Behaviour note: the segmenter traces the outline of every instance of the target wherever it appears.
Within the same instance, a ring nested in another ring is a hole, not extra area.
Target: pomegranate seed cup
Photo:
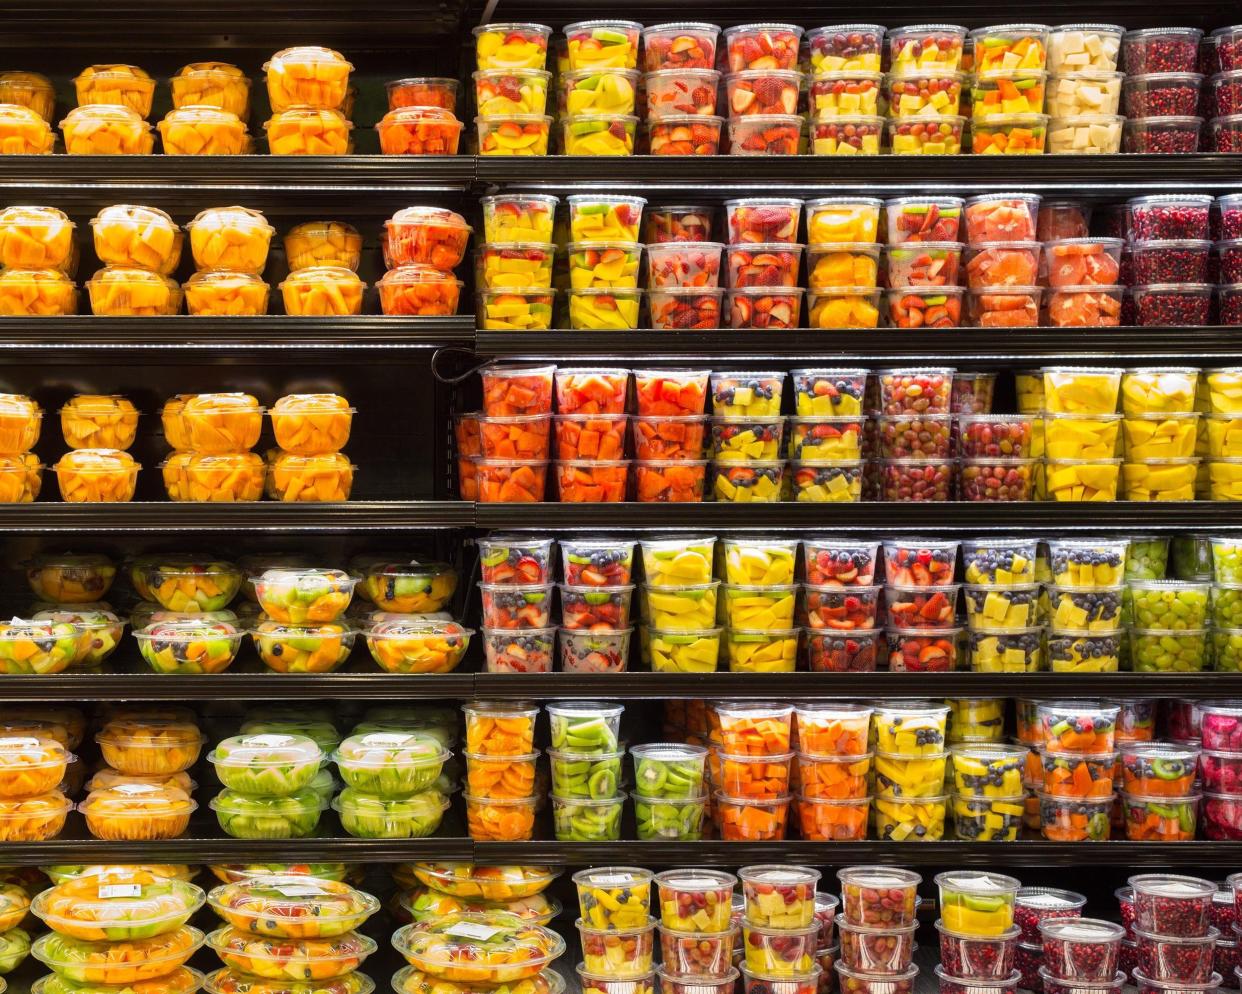
[[[939,934],[941,964],[948,975],[955,978],[971,980],[991,980],[1002,981],[1009,977],[1013,969],[1017,940],[1022,930],[1016,925],[997,936],[984,937],[968,935],[951,930],[945,926],[942,920],[937,920],[935,924]]]
[[[1044,953],[1045,967],[1053,977],[1073,981],[1108,981],[1116,973],[1121,941],[1126,931],[1122,926],[1096,919],[1073,918],[1044,921],[1039,925]]]
[[[1128,883],[1134,890],[1135,929],[1170,937],[1201,937],[1208,934],[1210,910],[1216,887],[1213,882],[1194,877],[1166,874],[1141,874],[1129,878]]]
[[[1034,887],[1019,888],[1015,901],[1015,922],[1021,929],[1021,942],[1034,944],[1043,942],[1039,928],[1041,922],[1056,919],[1079,918],[1087,898],[1076,892],[1054,888]]]
[[[940,994],[1005,994],[1016,989],[1024,975],[1016,969],[1003,978],[981,980],[951,976],[942,965],[936,965],[935,970],[939,983]]]
[[[1220,933],[1217,929],[1209,927],[1206,935],[1198,937],[1177,937],[1161,935],[1136,928],[1139,967],[1149,979],[1173,983],[1204,983],[1211,977],[1214,963],[1214,952]]]

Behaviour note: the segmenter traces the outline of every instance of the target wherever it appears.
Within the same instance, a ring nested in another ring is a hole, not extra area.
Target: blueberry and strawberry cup
[[[573,630],[562,628],[559,635],[562,673],[613,673],[625,671],[628,663],[629,642],[634,629],[627,627],[613,630]]]
[[[517,536],[494,536],[478,540],[482,581],[487,584],[520,586],[545,584],[550,581],[551,539],[534,539]]]
[[[631,583],[634,545],[632,540],[620,540],[562,539],[559,543],[562,553],[565,584],[577,587],[619,587]]]
[[[885,542],[883,546],[886,583],[901,587],[925,587],[949,585],[953,581],[959,543],[954,541],[916,539],[908,542]]]
[[[856,586],[867,587],[872,585],[875,577],[878,543],[846,540],[833,540],[809,538],[803,544],[806,580],[808,584],[852,587]]]
[[[544,628],[523,630],[503,629],[483,629],[483,640],[487,673],[551,673],[553,668],[552,660],[556,634],[556,628]]]
[[[805,637],[808,664],[812,672],[872,672],[876,670],[882,647],[886,649],[885,634],[880,628],[847,632],[831,632],[807,633]]]

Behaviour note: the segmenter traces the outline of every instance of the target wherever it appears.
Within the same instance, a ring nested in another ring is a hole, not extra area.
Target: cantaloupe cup
[[[297,455],[282,451],[272,462],[270,469],[274,498],[286,502],[339,502],[349,500],[355,468],[347,456],[339,452],[319,455]]]
[[[175,269],[180,259],[178,237],[179,229],[168,214],[156,208],[122,204],[105,208],[90,222],[96,255],[106,266],[129,267],[167,275]]]
[[[195,453],[187,450],[175,450],[168,455],[167,459],[159,465],[166,493],[169,499],[175,502],[187,501],[188,486],[185,470]]]
[[[273,430],[277,443],[285,452],[300,455],[313,455],[339,452],[349,440],[354,409],[345,398],[335,394],[293,394],[280,398],[270,409]]]
[[[186,225],[190,238],[191,253],[198,268],[204,270],[218,269],[258,275],[265,267],[271,240],[274,230],[260,212],[239,206],[205,209]]]
[[[292,272],[280,285],[286,313],[293,316],[311,316],[320,317],[361,314],[363,295],[366,285],[352,270],[334,266],[318,266]]]
[[[235,113],[208,106],[190,106],[170,111],[158,125],[163,145],[163,153],[169,155],[241,155],[251,152],[251,144],[245,123]]]
[[[197,761],[203,742],[202,734],[196,726],[190,722],[167,719],[118,718],[108,722],[96,737],[104,760],[111,767],[125,774],[140,776],[161,776],[186,771]]]
[[[140,467],[127,452],[110,449],[78,449],[65,453],[55,466],[62,500],[69,502],[124,502],[132,500]]]
[[[29,798],[14,800],[0,800],[0,842],[37,842],[57,837],[63,828],[67,815],[73,806],[60,791],[55,790]]]
[[[35,442],[39,441],[39,431],[42,424],[43,414],[36,403],[27,396],[20,394],[0,394],[0,452],[25,452],[35,448]]]
[[[274,115],[265,125],[270,153],[274,155],[346,155],[350,148],[350,135],[353,125],[339,110],[293,107]]]
[[[0,105],[0,155],[13,155],[50,154],[53,150],[55,137],[48,122],[33,109],[18,105]]]
[[[137,113],[126,106],[81,106],[69,112],[59,124],[64,136],[66,154],[82,155],[150,155],[154,148],[154,138],[149,124]]]
[[[18,269],[52,269],[67,273],[71,271],[74,258],[73,233],[75,226],[62,211],[55,208],[38,206],[13,206],[0,211],[0,267]]]
[[[319,266],[337,266],[347,268],[356,272],[360,264],[362,238],[357,229],[348,223],[337,221],[313,221],[301,224],[293,228],[284,236],[284,244],[287,261],[290,271]]]
[[[60,411],[61,427],[67,445],[73,449],[97,448],[130,449],[135,439],[139,414],[133,403],[123,396],[79,394],[71,398]]]
[[[187,398],[181,412],[181,418],[188,434],[188,448],[201,453],[218,453],[239,452],[252,448],[257,442],[261,431],[263,411],[255,397],[244,393],[212,393],[194,395]]]
[[[156,82],[140,67],[121,64],[101,64],[87,67],[73,80],[79,107],[91,105],[108,105],[125,107],[144,118],[150,114]]]
[[[276,52],[263,67],[272,111],[280,112],[293,107],[337,109],[344,103],[349,86],[349,79],[353,66],[339,53],[331,49],[314,46],[300,46]]]
[[[194,106],[210,106],[235,114],[244,121],[249,115],[249,103],[250,81],[237,66],[222,62],[206,61],[185,65],[169,80],[173,106],[178,109]]]
[[[0,455],[0,503],[30,503],[37,497],[41,489],[43,466],[32,452],[15,455]]]
[[[152,840],[176,838],[187,829],[190,816],[198,806],[185,792],[174,788],[132,783],[102,790],[92,791],[78,807],[85,819],[88,830],[97,838],[108,840]]]
[[[51,81],[43,74],[21,71],[0,72],[0,103],[28,107],[50,124],[53,118],[55,103],[55,90]]]
[[[5,269],[0,272],[0,316],[36,317],[69,315],[77,313],[77,291],[74,282],[58,270],[40,269]]]
[[[223,270],[205,270],[195,273],[183,286],[188,312],[191,316],[258,316],[267,314],[271,287],[260,276]]]
[[[175,450],[187,450],[192,447],[188,426],[183,418],[185,403],[195,395],[189,394],[178,394],[166,401],[161,411],[161,422],[165,439],[168,445]]]
[[[129,317],[150,317],[176,314],[180,309],[182,294],[180,286],[169,277],[142,269],[110,266],[96,272],[86,285],[90,298],[92,313],[98,316]]]
[[[189,457],[175,460],[180,475],[177,489],[180,496],[171,499],[196,502],[246,502],[259,500],[263,495],[266,468],[262,458],[258,453],[246,452],[211,454],[193,452],[175,454]],[[166,468],[165,482],[167,487],[168,477]]]
[[[0,797],[8,800],[39,795],[56,789],[73,757],[64,746],[52,739],[22,735],[5,735],[0,738]],[[8,928],[20,924],[21,915],[16,922],[9,923]]]
[[[386,155],[456,155],[463,125],[451,110],[435,107],[402,107],[388,112],[376,126],[381,152]]]
[[[462,282],[447,273],[430,266],[412,265],[389,270],[376,285],[380,297],[381,309],[385,315],[414,316],[451,316],[457,313]]]

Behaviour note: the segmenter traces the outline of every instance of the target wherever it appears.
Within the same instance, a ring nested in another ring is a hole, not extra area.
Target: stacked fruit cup
[[[180,310],[182,290],[170,276],[179,263],[184,236],[179,226],[164,212],[155,208],[131,205],[115,205],[103,209],[91,222],[95,254],[105,264],[86,284],[93,314],[100,316],[159,316],[175,314]],[[219,226],[218,212],[202,212],[188,228],[208,218],[207,224]],[[196,262],[204,269],[220,267],[200,260],[196,251]],[[265,245],[257,267],[261,269],[267,255]]]
[[[1133,670],[1141,672],[1200,671],[1208,667],[1211,661],[1208,605],[1211,584],[1201,581],[1137,580],[1129,582],[1128,589],[1132,623],[1130,630],[1130,657]]]
[[[723,543],[725,581],[721,593],[723,608],[725,657],[730,672],[794,672],[797,663],[799,631],[794,622],[798,588],[794,581],[798,540],[772,539],[725,539]],[[734,772],[741,780],[735,785],[739,791],[746,791],[746,774],[763,772],[739,766]],[[751,422],[739,427],[742,432],[754,431],[760,438],[768,428]],[[782,785],[774,782],[764,796],[788,793],[788,780]],[[728,467],[717,466],[717,474],[727,473]],[[762,466],[741,463],[762,472]],[[760,774],[756,779],[760,785],[765,778]]]
[[[1126,931],[1121,925],[1103,920],[1074,916],[1047,919],[1039,922],[1042,964],[1037,971],[1046,986],[1070,994],[1082,994],[1087,990],[1109,990],[1119,992],[1123,984],[1129,982],[1129,973],[1118,969],[1122,953],[1122,941]]]
[[[721,651],[721,630],[717,621],[719,582],[713,579],[715,536],[697,536],[680,539],[652,539],[641,542],[645,580],[640,592],[640,615],[645,628],[644,649],[653,672],[710,672],[716,669]]]
[[[1036,704],[1036,721],[1042,737],[1041,754],[1043,773],[1043,789],[1039,792],[1041,830],[1045,838],[1056,841],[1106,841],[1110,838],[1111,812],[1114,803],[1115,735],[1119,706],[1089,701],[1046,701]]]
[[[73,233],[76,226],[62,210],[44,206],[14,206],[0,210],[0,263],[5,276],[0,289],[0,307],[5,315],[33,317],[77,314],[78,294],[74,281],[79,255]]]
[[[816,884],[822,875],[816,870],[802,866],[763,864],[743,867],[738,871],[743,891],[744,909],[741,925],[741,970],[747,989],[770,989],[774,984],[791,985],[787,989],[798,992],[815,991],[821,972],[816,955],[820,948],[821,922],[816,919]]]
[[[568,312],[569,326],[576,330],[621,331],[638,328],[642,291],[637,288],[642,248],[639,240],[645,199],[640,197],[580,194],[568,197],[570,241],[567,247],[569,270]]]
[[[60,790],[67,770],[77,759],[67,746],[55,737],[57,726],[39,721],[23,721],[20,728],[15,727],[0,737],[0,812],[6,840],[33,843],[56,837],[60,832],[73,805]],[[22,937],[29,946],[29,938],[24,932],[8,935],[25,919],[25,906],[12,909],[12,901],[20,896],[6,885],[0,892],[5,910],[0,937],[0,944],[16,943]],[[42,646],[45,632],[30,631],[30,640]],[[66,653],[58,638],[56,645],[57,655],[64,659]]]
[[[963,245],[958,241],[963,202],[960,198],[944,196],[899,198],[885,202],[887,242],[887,310],[891,326],[904,329],[955,328],[961,324],[963,292],[958,283]],[[948,456],[948,440],[946,436],[943,453],[934,454]],[[934,106],[928,104],[924,114],[935,113]],[[893,77],[899,88],[904,77]]]
[[[551,766],[551,797],[555,838],[560,841],[614,841],[619,839],[625,795],[621,789],[624,749],[619,738],[619,726],[623,708],[619,705],[597,702],[561,702],[547,705],[551,729],[551,747],[548,753]]]
[[[269,411],[278,448],[268,453],[270,495],[285,502],[326,502],[347,500],[351,492],[355,467],[341,450],[349,440],[354,409],[345,397],[334,394],[291,394],[278,399]],[[191,499],[210,499],[205,493],[195,494],[191,487]]]
[[[1118,671],[1124,640],[1123,627],[1126,590],[1122,584],[1124,564],[1128,545],[1125,541],[1081,539],[1049,541],[1053,580],[1045,589],[1050,628],[1048,656],[1053,672],[1114,672]]]
[[[659,973],[663,990],[671,993],[710,992],[717,994],[731,994],[739,974],[733,965],[735,933],[732,921],[732,897],[737,878],[727,872],[696,869],[677,869],[657,874],[655,878],[660,906],[659,930],[662,962]]]
[[[975,53],[974,77],[971,94],[972,101],[971,149],[974,154],[1004,155],[1041,155],[1046,149],[1049,121],[1044,105],[1049,26],[1039,24],[1007,24],[978,28],[970,33]]]
[[[943,839],[947,797],[944,793],[947,753],[945,749],[948,707],[938,703],[913,701],[875,707],[872,717],[873,746],[875,753],[874,790],[872,816],[874,838],[901,842],[924,842]]]
[[[1015,901],[1014,919],[1019,931],[1013,962],[1022,975],[1021,986],[1027,989],[1035,989],[1034,984],[1038,983],[1039,971],[1045,962],[1040,927],[1044,921],[1078,919],[1087,899],[1074,891],[1044,887],[1023,887],[1018,890]]]
[[[841,884],[841,912],[835,919],[840,936],[840,960],[834,964],[842,991],[871,992],[888,991],[894,994],[911,994],[919,971],[912,962],[917,928],[918,886],[922,879],[916,872],[881,866],[851,866],[838,871],[837,876]]]
[[[207,757],[224,788],[210,803],[222,830],[230,836],[243,839],[300,838],[312,834],[318,826],[322,810],[328,806],[325,799],[309,786],[326,757],[316,742],[304,735],[263,734],[235,736],[221,741]]]
[[[38,403],[28,396],[17,394],[0,395],[0,470],[0,495],[3,503],[31,503],[41,492],[43,463],[32,451],[40,436],[43,413]]]
[[[1217,274],[1218,320],[1223,326],[1242,326],[1242,198],[1235,194],[1228,194],[1217,198],[1215,205],[1221,216],[1220,231],[1212,233],[1220,239],[1215,244],[1219,270]],[[1237,85],[1242,99],[1242,72],[1239,72]],[[1242,127],[1242,116],[1238,116],[1238,124]],[[1242,149],[1242,137],[1237,144]]]
[[[456,79],[421,77],[387,82],[388,112],[376,125],[381,153],[387,155],[457,155],[463,124],[455,114],[459,84]],[[504,88],[506,95],[512,95],[512,80],[507,87],[502,79],[500,88]]]
[[[1208,479],[1207,495],[1213,500],[1232,501],[1242,499],[1242,435],[1236,434],[1235,427],[1242,424],[1242,368],[1232,367],[1205,370],[1201,376],[1201,392],[1206,393],[1206,405],[1196,404],[1201,410],[1205,406],[1209,412],[1205,419],[1207,435],[1206,460]]]
[[[479,430],[480,456],[473,460],[478,501],[483,502],[543,502],[548,464],[547,451],[552,409],[554,366],[528,366],[490,365],[480,371],[483,389],[483,413],[474,420]],[[504,442],[506,449],[514,432],[523,434],[522,449],[535,455],[504,454],[482,437],[482,425],[490,419],[501,419],[493,439]],[[538,436],[541,425],[543,436]]]
[[[1041,277],[1047,284],[1044,300],[1044,323],[1056,327],[1114,327],[1120,324],[1124,290],[1120,285],[1120,261],[1124,243],[1122,239],[1102,237],[1068,237],[1051,240],[1044,244]]]
[[[962,546],[966,584],[964,591],[970,668],[977,672],[1032,672],[1047,669],[1040,613],[1040,587],[1035,582],[1036,541],[1014,538],[969,541]]]
[[[680,237],[671,237],[663,224],[659,230],[649,223],[646,249],[647,267],[647,297],[652,327],[657,330],[711,329],[723,326],[721,307],[724,292],[720,287],[720,274],[724,245],[718,242]],[[701,70],[664,70],[669,73],[701,73]],[[705,239],[710,237],[710,227],[701,233]],[[797,282],[796,261],[793,278]]]
[[[1133,742],[1121,744],[1122,809],[1127,839],[1134,841],[1190,841],[1194,839],[1200,795],[1193,790],[1201,750],[1196,747],[1169,743]],[[1219,779],[1204,784],[1210,790],[1220,789]],[[1205,772],[1213,761],[1205,757]]]
[[[951,750],[953,785],[952,807],[955,831],[958,838],[974,841],[1015,841],[1022,826],[1025,806],[1023,778],[1027,750],[1023,747],[989,743],[954,745]]]
[[[1133,933],[1137,946],[1137,965],[1133,970],[1133,982],[1141,988],[1168,989],[1188,985],[1193,989],[1210,989],[1221,983],[1221,976],[1213,971],[1215,948],[1221,932],[1210,924],[1217,884],[1199,878],[1166,874],[1140,874],[1129,878],[1133,901]]]
[[[192,254],[198,270],[183,286],[188,312],[192,315],[225,316],[250,316],[267,314],[271,287],[262,279],[274,230],[259,212],[237,206],[204,211],[187,224]],[[292,278],[281,284],[287,314],[307,315],[323,313],[310,308],[308,298],[312,293],[311,284],[321,269],[312,266],[305,286]],[[169,271],[175,267],[181,239],[178,232],[174,257],[169,259]]]
[[[1208,703],[1201,710],[1202,721],[1201,734],[1205,787],[1209,778],[1214,787],[1208,791],[1202,814],[1205,838],[1212,839],[1235,840],[1242,837],[1242,777],[1238,776],[1237,762],[1233,755],[1210,755],[1215,754],[1234,754],[1242,752],[1242,707],[1224,701]],[[1191,729],[1183,727],[1183,735],[1191,735]]]
[[[878,370],[875,378],[879,394],[876,412],[882,416],[919,416],[926,422],[928,417],[951,414],[955,370],[949,367],[908,367]],[[878,461],[880,498],[885,501],[947,501],[953,499],[956,477],[956,463],[952,458],[916,455],[884,458]],[[936,582],[951,582],[951,574]]]
[[[857,704],[800,704],[795,708],[797,760],[794,773],[797,790],[795,802],[801,837],[809,841],[862,841],[867,836],[873,754],[868,743],[871,709]],[[831,929],[827,930],[819,948],[831,947]]]
[[[884,655],[887,645],[883,630],[879,627],[877,589],[875,582],[878,542],[808,537],[803,543],[806,610],[804,639],[807,661],[811,672],[874,672]],[[854,616],[854,621],[864,620],[858,616],[867,607],[876,617],[870,627],[839,627],[827,622],[844,609],[844,617]],[[811,604],[821,608],[835,608],[831,611],[818,610],[811,615]],[[858,603],[840,599],[857,595]]]
[[[1037,194],[1000,193],[971,197],[965,201],[966,233],[969,246],[964,267],[968,289],[967,308],[971,325],[984,328],[1038,327],[1041,290],[1038,285],[1040,245],[1035,239],[1040,198]]]
[[[480,155],[547,155],[552,118],[547,113],[548,92],[551,74],[546,71],[548,42],[552,32],[549,26],[527,23],[489,23],[474,28],[476,68],[474,75],[478,151]]]
[[[636,392],[636,415],[633,421],[635,495],[637,502],[702,502],[707,474],[706,446],[708,419],[705,415],[710,373],[707,369],[635,369],[634,373]],[[709,549],[706,581],[711,578],[711,555]]]
[[[626,457],[627,416],[626,408],[630,370],[626,369],[563,368],[557,370],[554,381],[558,415],[552,418],[555,431],[555,468],[560,502],[619,502],[627,498],[631,462]],[[628,606],[620,627],[628,625]],[[626,554],[626,571],[632,556]],[[610,579],[606,585],[613,586],[617,581]]]
[[[1006,698],[945,698],[945,704],[951,708],[948,719],[947,742],[951,745],[999,743],[1005,740],[1004,730],[1006,703]]]
[[[1155,194],[1131,199],[1126,203],[1129,248],[1134,270],[1134,281],[1131,291],[1134,307],[1134,324],[1140,326],[1201,326],[1209,323],[1213,290],[1208,280],[1209,239],[1211,230],[1209,218],[1213,203],[1209,196],[1190,194]]]
[[[719,725],[712,737],[714,747],[709,755],[709,775],[715,791],[715,819],[720,838],[726,841],[773,841],[785,838],[791,798],[791,733],[793,709],[791,705],[763,702],[716,704],[713,713]],[[811,954],[816,950],[812,941]]]
[[[1042,371],[1044,392],[1043,430],[1045,463],[1043,484],[1047,499],[1055,501],[1116,501],[1122,460],[1118,456],[1121,418],[1115,413],[1123,370],[1118,368],[1044,367]],[[1092,564],[1089,556],[1080,564],[1070,563],[1070,568],[1087,575]],[[1125,553],[1123,548],[1117,563],[1116,578],[1109,583],[1120,584]],[[1089,588],[1101,585],[1101,579],[1088,577],[1084,581]]]
[[[1022,976],[1013,966],[1021,928],[1014,923],[1016,897],[1021,887],[1016,879],[992,872],[958,870],[937,874],[942,917],[935,923],[939,936],[941,963],[935,968],[943,990],[970,990],[997,994],[1015,988]]]
[[[1204,122],[1200,115],[1200,92],[1203,76],[1195,72],[1203,31],[1188,27],[1162,27],[1124,32],[1121,45],[1122,63],[1127,74],[1123,94],[1126,119],[1122,151],[1129,153],[1191,153],[1199,151]]]
[[[1237,24],[1215,30],[1205,40],[1207,49],[1216,57],[1208,60],[1202,71],[1217,71],[1207,79],[1204,92],[1205,113],[1209,118],[1207,149],[1222,152],[1242,150],[1242,101],[1242,47],[1238,45],[1242,34]]]
[[[554,292],[551,288],[556,249],[553,240],[553,227],[558,198],[540,194],[503,194],[482,198],[485,242],[475,253],[475,276],[479,325],[482,329],[510,331],[546,330],[552,325]]]
[[[881,69],[885,27],[872,24],[845,24],[821,27],[808,32],[805,39],[810,55],[811,77],[809,82],[810,150],[814,155],[880,155],[883,136],[884,85]]]
[[[715,70],[717,45],[721,29],[717,25],[693,22],[678,22],[648,27],[643,30],[643,60],[648,138],[651,155],[715,155],[719,151],[723,118],[717,115],[717,93],[721,74]],[[753,93],[748,103],[756,106],[750,113],[761,113]],[[669,283],[674,286],[703,284]]]
[[[565,27],[568,69],[560,73],[558,103],[561,114],[561,150],[565,155],[626,156],[635,154],[638,119],[635,113],[641,75],[637,69],[642,24],[626,20],[600,19],[573,23]]]
[[[654,839],[696,841],[702,838],[707,795],[705,784],[707,749],[701,746],[672,743],[659,743],[630,749],[634,768],[635,789],[633,793],[638,839]],[[673,968],[672,961],[666,960],[674,972],[686,972]],[[693,931],[715,931],[710,928],[697,928]],[[727,965],[729,960],[727,955],[723,961]]]
[[[956,607],[961,584],[953,583],[959,542],[915,539],[907,541],[886,541],[883,546],[886,584],[884,594],[884,607],[889,669],[895,672],[946,672],[956,668],[958,635],[962,629],[956,623]]]
[[[462,706],[466,727],[467,790],[464,794],[468,832],[475,841],[525,841],[532,838],[537,805],[535,771],[538,752],[534,746],[534,726],[539,707],[523,702],[504,703],[477,701]]]
[[[353,125],[350,119],[353,99],[349,81],[353,66],[338,52],[323,47],[301,46],[276,52],[263,67],[273,116],[265,125],[269,150],[272,155],[346,155],[352,151],[353,145],[350,135]]]
[[[810,290],[807,321],[809,327],[824,330],[876,328],[879,322],[879,293],[877,289],[880,219],[883,200],[865,197],[825,197],[806,202],[806,226],[808,250],[807,273]],[[743,231],[745,240],[773,240],[755,238]],[[793,241],[796,231],[788,237]]]
[[[176,395],[165,403],[161,415],[165,439],[173,450],[160,466],[166,492],[173,501],[220,501],[227,495],[233,501],[258,501],[263,495],[269,472],[274,487],[274,463],[267,467],[262,456],[252,450],[260,438],[264,410],[255,397],[244,393],[217,393],[213,394]],[[288,464],[286,473],[304,478],[316,475],[303,472],[307,467]],[[315,497],[315,488],[312,483],[308,497]],[[282,421],[282,437],[293,441],[294,435],[284,436]]]
[[[611,994],[622,990],[637,994],[651,994],[655,990],[653,958],[656,920],[650,915],[652,872],[638,867],[607,866],[578,871],[573,877],[579,899],[580,917],[577,921],[584,959],[577,967],[582,989],[597,994]]]
[[[185,66],[170,82],[173,108],[158,125],[165,155],[241,155],[253,152],[253,143],[247,131],[250,81],[237,67],[223,63],[199,63]]]
[[[730,327],[742,329],[788,330],[799,326],[803,290],[797,285],[801,252],[798,237],[803,202],[799,199],[763,197],[727,201],[725,205],[728,233],[729,292],[726,299]],[[767,284],[759,282],[760,273],[766,274]]]
[[[725,63],[728,71],[724,83],[729,115],[729,152],[738,155],[798,155],[803,120],[798,113],[798,102],[803,76],[798,70],[799,50],[803,29],[793,24],[757,23],[728,28],[724,33]]]
[[[863,499],[866,461],[872,447],[871,421],[863,415],[863,399],[868,375],[866,370],[811,368],[792,370],[795,415],[788,425],[788,453],[795,499],[808,502],[855,502]],[[865,579],[853,578],[843,581],[847,585],[871,585],[874,575],[874,542],[869,559],[860,560],[859,567],[869,565]],[[847,573],[853,568],[847,555],[841,571],[825,561],[822,571]],[[823,249],[824,256],[834,256],[833,246]],[[831,578],[809,581],[816,583],[835,583]],[[847,253],[858,246],[841,246]],[[874,257],[868,261],[874,273]],[[879,246],[861,246],[875,250]]]
[[[1118,114],[1124,74],[1116,70],[1124,28],[1116,25],[1098,24],[1069,24],[1054,27],[1048,36],[1047,112],[1050,116],[1047,149],[1052,154],[1111,154],[1120,151],[1124,118]]]
[[[155,87],[155,80],[140,67],[121,64],[89,65],[73,81],[78,106],[60,122],[67,154],[152,154],[155,142],[147,119],[151,113]],[[24,132],[24,146],[10,149],[28,154],[46,154],[52,151],[54,139],[48,122],[30,108],[24,108],[21,113],[14,112],[10,115]]]
[[[785,493],[784,435],[786,423],[781,413],[785,374],[779,371],[712,372],[710,379],[714,416],[711,421],[711,441],[712,497],[715,501],[732,503],[781,501]],[[731,270],[734,256],[741,253],[761,261],[763,255],[746,253],[739,247],[731,247],[729,251]],[[789,549],[791,566],[794,549]],[[792,583],[792,573],[785,583]]]
[[[1242,668],[1242,619],[1242,545],[1229,536],[1219,536],[1211,538],[1214,569],[1214,582],[1211,589],[1210,618],[1213,647],[1212,657],[1215,669],[1222,671],[1237,671]]]
[[[556,629],[550,625],[531,627],[532,623],[547,615],[551,597],[552,559],[552,540],[518,535],[495,535],[478,540],[482,590],[490,592],[488,619],[501,623],[494,628],[485,621],[482,629],[486,670],[493,673],[550,673],[553,669]],[[522,606],[512,610],[500,610],[497,599],[529,601],[529,609]]]
[[[901,28],[888,32],[889,72],[884,84],[888,102],[887,132],[892,153],[896,155],[943,155],[960,153],[966,119],[959,114],[961,90],[964,77],[960,73],[966,28],[944,24],[925,24]]]
[[[442,317],[456,315],[462,284],[452,272],[464,259],[471,228],[461,215],[443,208],[416,206],[402,209],[385,223],[383,255],[388,270],[376,285],[384,315]],[[342,267],[332,270],[322,270],[322,278],[357,293],[357,302],[346,294],[344,303],[353,309],[343,310],[341,301],[334,301],[325,308],[309,313],[360,313],[362,292],[365,286],[354,273]],[[538,253],[531,255],[524,252],[518,257],[539,259]],[[291,280],[302,274],[291,274]]]

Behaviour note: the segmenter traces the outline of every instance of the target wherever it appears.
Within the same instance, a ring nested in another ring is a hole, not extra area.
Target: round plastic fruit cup
[[[836,924],[840,934],[841,962],[851,970],[870,976],[899,976],[909,971],[914,949],[914,935],[918,928],[917,923],[906,926],[858,926],[846,922],[843,915],[837,915]]]

